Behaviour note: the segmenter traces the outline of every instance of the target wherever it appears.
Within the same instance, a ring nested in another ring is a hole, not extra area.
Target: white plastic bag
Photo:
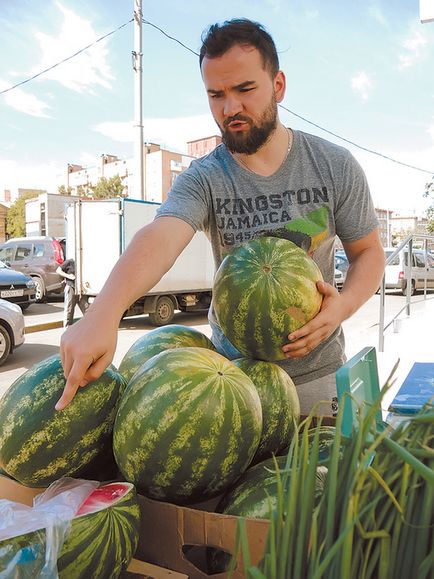
[[[0,579],[57,579],[57,559],[66,536],[70,528],[71,522],[81,505],[99,484],[98,482],[64,477],[53,483],[42,493],[34,498],[33,507],[7,500],[0,500]]]

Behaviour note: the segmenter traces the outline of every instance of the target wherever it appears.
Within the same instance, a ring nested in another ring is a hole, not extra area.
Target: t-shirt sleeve
[[[196,169],[193,162],[191,166],[177,177],[164,203],[158,209],[156,215],[156,219],[163,216],[170,216],[180,218],[192,226],[195,231],[199,230],[203,231],[208,228],[210,198],[208,186]]]
[[[349,153],[343,164],[340,190],[335,211],[335,223],[336,233],[343,242],[349,242],[358,240],[366,236],[378,227],[378,221],[365,174],[363,170],[355,158]]]

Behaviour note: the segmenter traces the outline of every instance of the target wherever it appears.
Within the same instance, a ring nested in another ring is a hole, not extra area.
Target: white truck
[[[153,220],[159,204],[126,198],[106,200],[80,200],[67,208],[66,217],[66,258],[75,258],[76,268],[76,292],[92,300],[101,290],[114,265],[134,235],[139,229]],[[176,310],[187,312],[194,310],[206,310],[211,302],[214,264],[210,242],[203,232],[197,232],[172,267],[154,287],[131,306],[123,316],[148,314],[152,325],[160,326],[170,323]]]

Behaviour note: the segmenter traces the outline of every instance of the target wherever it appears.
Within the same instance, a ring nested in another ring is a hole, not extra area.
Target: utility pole
[[[132,52],[133,60],[135,95],[134,145],[134,197],[142,200],[146,198],[144,183],[144,179],[143,120],[142,87],[142,0],[134,0],[134,51]]]

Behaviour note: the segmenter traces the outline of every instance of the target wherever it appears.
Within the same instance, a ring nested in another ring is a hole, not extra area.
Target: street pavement
[[[386,330],[384,352],[378,352],[379,335],[378,330],[380,296],[376,294],[355,314],[343,324],[346,337],[346,354],[349,359],[367,346],[373,346],[377,348],[378,367],[380,384],[384,383],[396,361],[401,359],[396,374],[396,383],[385,403],[389,400],[402,382],[414,362],[434,361],[434,350],[432,345],[434,314],[434,292],[430,292],[425,300],[423,295],[417,295],[413,299],[410,319],[405,315],[405,311],[399,315],[400,328],[391,326]],[[51,301],[46,304],[34,304],[25,312],[26,338],[24,345],[16,349],[14,353],[0,369],[0,396],[23,373],[37,362],[59,351],[60,338],[63,332],[62,324],[63,306],[62,301]],[[155,327],[148,322],[148,316],[140,316],[124,319],[121,323],[118,334],[118,344],[113,362],[117,367],[130,346],[141,336]],[[209,337],[211,333],[206,315],[198,312],[188,314],[179,312],[175,314],[174,323],[193,326]],[[386,298],[386,324],[404,307],[405,299],[397,293],[387,293]],[[76,308],[76,318],[81,316],[80,310]]]

